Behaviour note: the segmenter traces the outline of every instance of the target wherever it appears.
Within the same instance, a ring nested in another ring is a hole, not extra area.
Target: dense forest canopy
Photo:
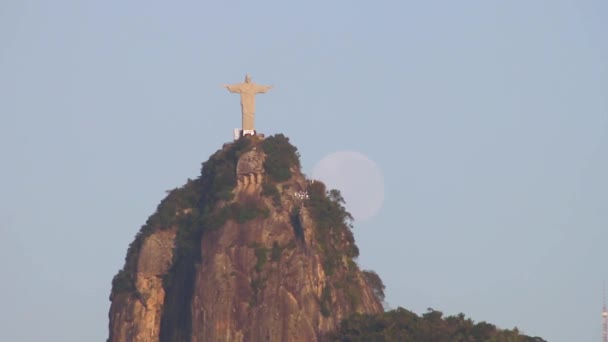
[[[329,337],[329,341],[360,342],[366,342],[370,341],[381,342],[397,341],[402,342],[547,342],[539,337],[531,337],[521,334],[517,328],[510,330],[502,330],[491,324],[484,322],[475,323],[463,314],[444,317],[442,312],[431,309],[421,316],[402,308],[375,315],[365,315],[357,314],[343,321],[339,330]]]

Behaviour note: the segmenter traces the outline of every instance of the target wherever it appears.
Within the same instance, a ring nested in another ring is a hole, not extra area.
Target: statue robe
[[[239,93],[241,97],[242,117],[242,130],[254,130],[255,104],[255,95],[261,93],[265,93],[272,87],[260,85],[250,82],[245,82],[243,83],[225,86],[231,93]]]

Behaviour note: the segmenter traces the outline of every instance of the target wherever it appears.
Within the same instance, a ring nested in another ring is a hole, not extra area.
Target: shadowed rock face
[[[245,153],[239,158],[237,165],[237,176],[244,176],[250,174],[257,174],[264,173],[263,163],[265,158],[264,153],[256,149]]]
[[[341,320],[354,313],[382,313],[382,307],[357,267],[346,258],[328,276],[324,267],[324,250],[317,242],[318,228],[301,199],[293,197],[293,191],[306,189],[308,183],[297,170],[291,179],[277,186],[281,191],[281,205],[260,195],[261,189],[241,189],[235,185],[234,198],[230,201],[218,204],[218,208],[233,203],[252,203],[265,208],[264,214],[241,223],[229,218],[220,228],[205,231],[197,243],[200,248],[200,260],[191,266],[172,265],[177,227],[157,230],[145,238],[137,256],[135,290],[112,294],[110,313],[110,341],[316,341],[337,328]],[[264,158],[263,152],[244,153],[238,162],[240,171],[244,173],[260,172]],[[163,277],[172,269],[177,270],[170,286],[163,285]],[[191,210],[178,210],[175,215],[191,215]],[[353,243],[339,238],[332,243],[342,244]],[[339,287],[348,283],[349,292]],[[353,288],[357,298],[353,299]]]
[[[261,184],[263,180],[264,169],[263,164],[265,159],[265,155],[261,150],[254,149],[243,154],[238,160],[236,171],[237,179],[237,187],[236,191],[240,192],[244,190],[249,193],[254,193]]]
[[[162,281],[162,277],[168,270],[171,265],[175,234],[175,229],[169,230],[160,230],[147,237],[144,242],[138,258],[135,285],[136,290],[135,294],[121,294],[113,298],[110,314],[110,341],[158,341],[160,334],[160,323],[163,312],[165,293]]]
[[[324,333],[334,329],[346,315],[356,312],[381,313],[382,308],[360,276],[357,278],[363,291],[361,303],[358,307],[352,307],[349,301],[336,290],[332,295],[332,315],[326,317],[322,316],[319,302],[328,279],[323,269],[321,255],[315,251],[314,243],[308,246],[296,241],[294,231],[287,211],[273,211],[269,217],[241,225],[231,222],[227,223],[221,231],[214,232],[205,237],[201,244],[203,260],[198,268],[193,303],[193,341],[315,341]],[[302,228],[309,241],[314,241],[314,228],[307,218]],[[262,265],[260,254],[265,254],[267,259]],[[272,256],[273,246],[276,252]]]

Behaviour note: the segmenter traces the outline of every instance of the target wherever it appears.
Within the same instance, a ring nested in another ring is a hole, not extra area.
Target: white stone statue
[[[242,127],[243,131],[254,130],[255,104],[255,95],[261,93],[265,93],[274,86],[265,86],[256,84],[251,81],[251,77],[247,74],[243,83],[241,83],[230,85],[222,85],[233,93],[239,93],[241,98],[242,116]]]

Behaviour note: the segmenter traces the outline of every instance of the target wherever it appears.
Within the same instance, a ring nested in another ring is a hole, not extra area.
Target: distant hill
[[[399,308],[379,314],[356,314],[343,321],[339,330],[333,333],[328,339],[334,341],[348,341],[352,342],[375,341],[426,342],[539,342],[547,342],[539,337],[531,337],[521,334],[517,329],[509,330],[500,329],[493,325],[485,322],[476,323],[462,314],[454,316],[443,317],[442,312],[429,309],[427,313],[419,316],[403,308]]]
[[[509,330],[500,330],[487,323],[475,324],[462,316],[442,318],[441,312],[432,311],[420,317],[404,309],[383,312],[384,284],[374,272],[360,270],[355,260],[359,253],[350,226],[351,219],[339,191],[326,189],[323,183],[306,179],[300,171],[299,154],[288,138],[280,134],[265,139],[247,136],[224,146],[203,163],[200,176],[169,192],[136,235],[128,250],[124,266],[113,279],[109,317],[109,341],[544,341],[539,338],[530,338]]]

